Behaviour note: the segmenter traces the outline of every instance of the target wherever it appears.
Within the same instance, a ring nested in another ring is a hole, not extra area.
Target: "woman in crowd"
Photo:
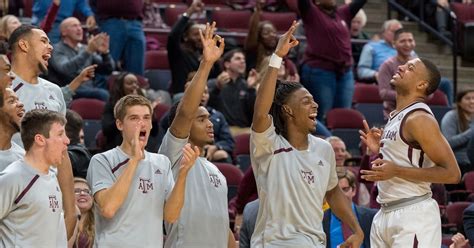
[[[95,231],[95,224],[93,210],[93,199],[91,194],[92,192],[86,180],[85,179],[76,177],[74,180],[74,189],[76,201],[76,205],[80,211],[80,217],[79,219],[76,240],[74,247],[79,248],[90,248],[93,246]]]
[[[0,20],[0,35],[1,39],[6,40],[8,40],[11,34],[14,30],[20,26],[21,26],[21,22],[20,21],[16,16],[12,15],[4,15]]]

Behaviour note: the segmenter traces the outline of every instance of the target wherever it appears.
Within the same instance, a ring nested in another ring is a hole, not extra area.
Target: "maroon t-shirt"
[[[310,66],[341,73],[345,72],[352,64],[351,35],[350,37],[349,26],[351,22],[352,16],[349,9],[349,5],[344,5],[337,8],[332,15],[325,13],[318,7],[311,3],[310,8],[302,17],[304,25],[305,32],[307,39],[307,46],[304,57],[304,62]]]
[[[122,18],[131,20],[136,19],[141,19],[144,17],[142,16],[144,5],[144,0],[95,0],[95,5],[97,9],[97,14],[100,20],[111,18]]]

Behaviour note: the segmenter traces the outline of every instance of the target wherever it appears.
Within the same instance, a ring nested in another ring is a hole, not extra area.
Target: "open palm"
[[[213,21],[212,25],[206,24],[206,27],[204,31],[200,30],[200,35],[203,48],[203,60],[210,62],[214,62],[218,60],[222,55],[224,50],[225,42],[224,44],[224,39],[219,36],[214,36],[215,27],[216,23],[214,22]]]

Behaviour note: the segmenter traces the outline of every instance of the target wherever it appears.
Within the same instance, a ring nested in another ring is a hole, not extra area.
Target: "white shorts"
[[[438,205],[436,201],[431,198],[399,209],[388,211],[379,210],[373,220],[370,237],[371,248],[405,248],[409,247],[428,248],[434,248],[441,247],[441,219]],[[417,246],[413,245],[417,242]]]

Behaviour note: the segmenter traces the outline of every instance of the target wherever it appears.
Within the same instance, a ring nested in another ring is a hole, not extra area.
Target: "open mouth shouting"
[[[147,132],[145,131],[140,131],[139,136],[139,140],[142,141],[146,141],[146,136]]]
[[[308,118],[315,124],[316,124],[317,118],[317,113],[313,113],[311,114],[310,114]]]

